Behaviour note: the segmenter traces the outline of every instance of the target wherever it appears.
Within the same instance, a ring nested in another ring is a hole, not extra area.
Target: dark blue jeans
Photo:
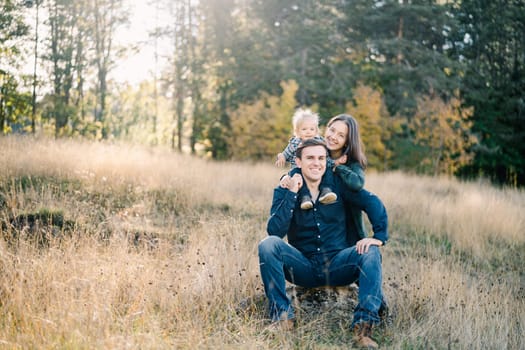
[[[286,294],[286,280],[296,285],[309,288],[325,286],[342,286],[350,284],[359,279],[359,300],[354,312],[353,325],[365,322],[375,324],[379,322],[378,312],[382,301],[382,272],[380,251],[377,246],[370,247],[368,253],[358,254],[355,246],[342,250],[328,260],[323,255],[307,258],[298,250],[277,236],[268,236],[259,243],[258,249],[261,273],[266,295],[269,301],[269,311],[273,322],[282,319],[285,312],[287,319],[294,319],[294,311],[290,301]]]

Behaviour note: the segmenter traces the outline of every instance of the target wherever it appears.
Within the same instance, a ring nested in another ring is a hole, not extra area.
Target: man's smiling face
[[[326,169],[327,157],[327,150],[324,146],[320,145],[316,145],[305,147],[302,151],[301,158],[296,159],[297,166],[301,168],[302,174],[305,180],[312,182],[320,181]]]

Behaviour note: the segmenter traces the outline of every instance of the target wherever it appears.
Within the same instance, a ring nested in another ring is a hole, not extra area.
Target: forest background
[[[517,186],[525,185],[525,2],[521,0],[493,1],[348,0],[294,1],[219,0],[213,1],[179,0],[153,2],[155,28],[150,34],[151,41],[132,48],[136,50],[153,50],[156,58],[152,76],[138,85],[123,84],[111,79],[111,73],[132,49],[118,46],[115,40],[117,30],[124,28],[129,20],[129,3],[122,0],[0,0],[0,135],[30,133],[43,136],[84,138],[96,140],[119,140],[150,145],[167,145],[181,152],[204,155],[219,160],[270,160],[282,149],[291,135],[291,115],[298,106],[310,107],[320,113],[323,125],[331,116],[344,112],[351,113],[359,120],[371,168],[381,171],[399,170],[430,174],[455,175],[468,178],[485,177],[496,183]],[[171,49],[161,66],[156,42],[168,39]],[[34,62],[33,74],[21,73],[21,66]],[[160,14],[171,19],[167,26],[157,21]]]

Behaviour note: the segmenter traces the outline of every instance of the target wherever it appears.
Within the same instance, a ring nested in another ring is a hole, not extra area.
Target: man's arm
[[[270,213],[270,217],[267,224],[267,230],[268,234],[278,236],[282,238],[288,233],[294,212],[295,205],[297,200],[297,193],[299,186],[299,181],[295,178],[289,178],[281,181],[281,186],[274,189],[274,194]]]

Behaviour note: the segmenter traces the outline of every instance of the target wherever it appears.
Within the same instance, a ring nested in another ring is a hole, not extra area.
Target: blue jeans
[[[342,250],[330,258],[326,258],[322,255],[307,258],[298,250],[277,236],[268,236],[259,243],[258,249],[261,275],[265,289],[265,293],[269,301],[269,311],[273,322],[283,318],[284,312],[289,319],[294,319],[294,311],[290,301],[286,294],[286,280],[296,285],[309,288],[325,286],[342,286],[350,284],[359,279],[359,299],[354,314],[352,326],[364,322],[375,324],[379,323],[378,311],[382,301],[382,272],[380,252],[378,246],[370,246],[368,253],[358,254],[355,246]]]

